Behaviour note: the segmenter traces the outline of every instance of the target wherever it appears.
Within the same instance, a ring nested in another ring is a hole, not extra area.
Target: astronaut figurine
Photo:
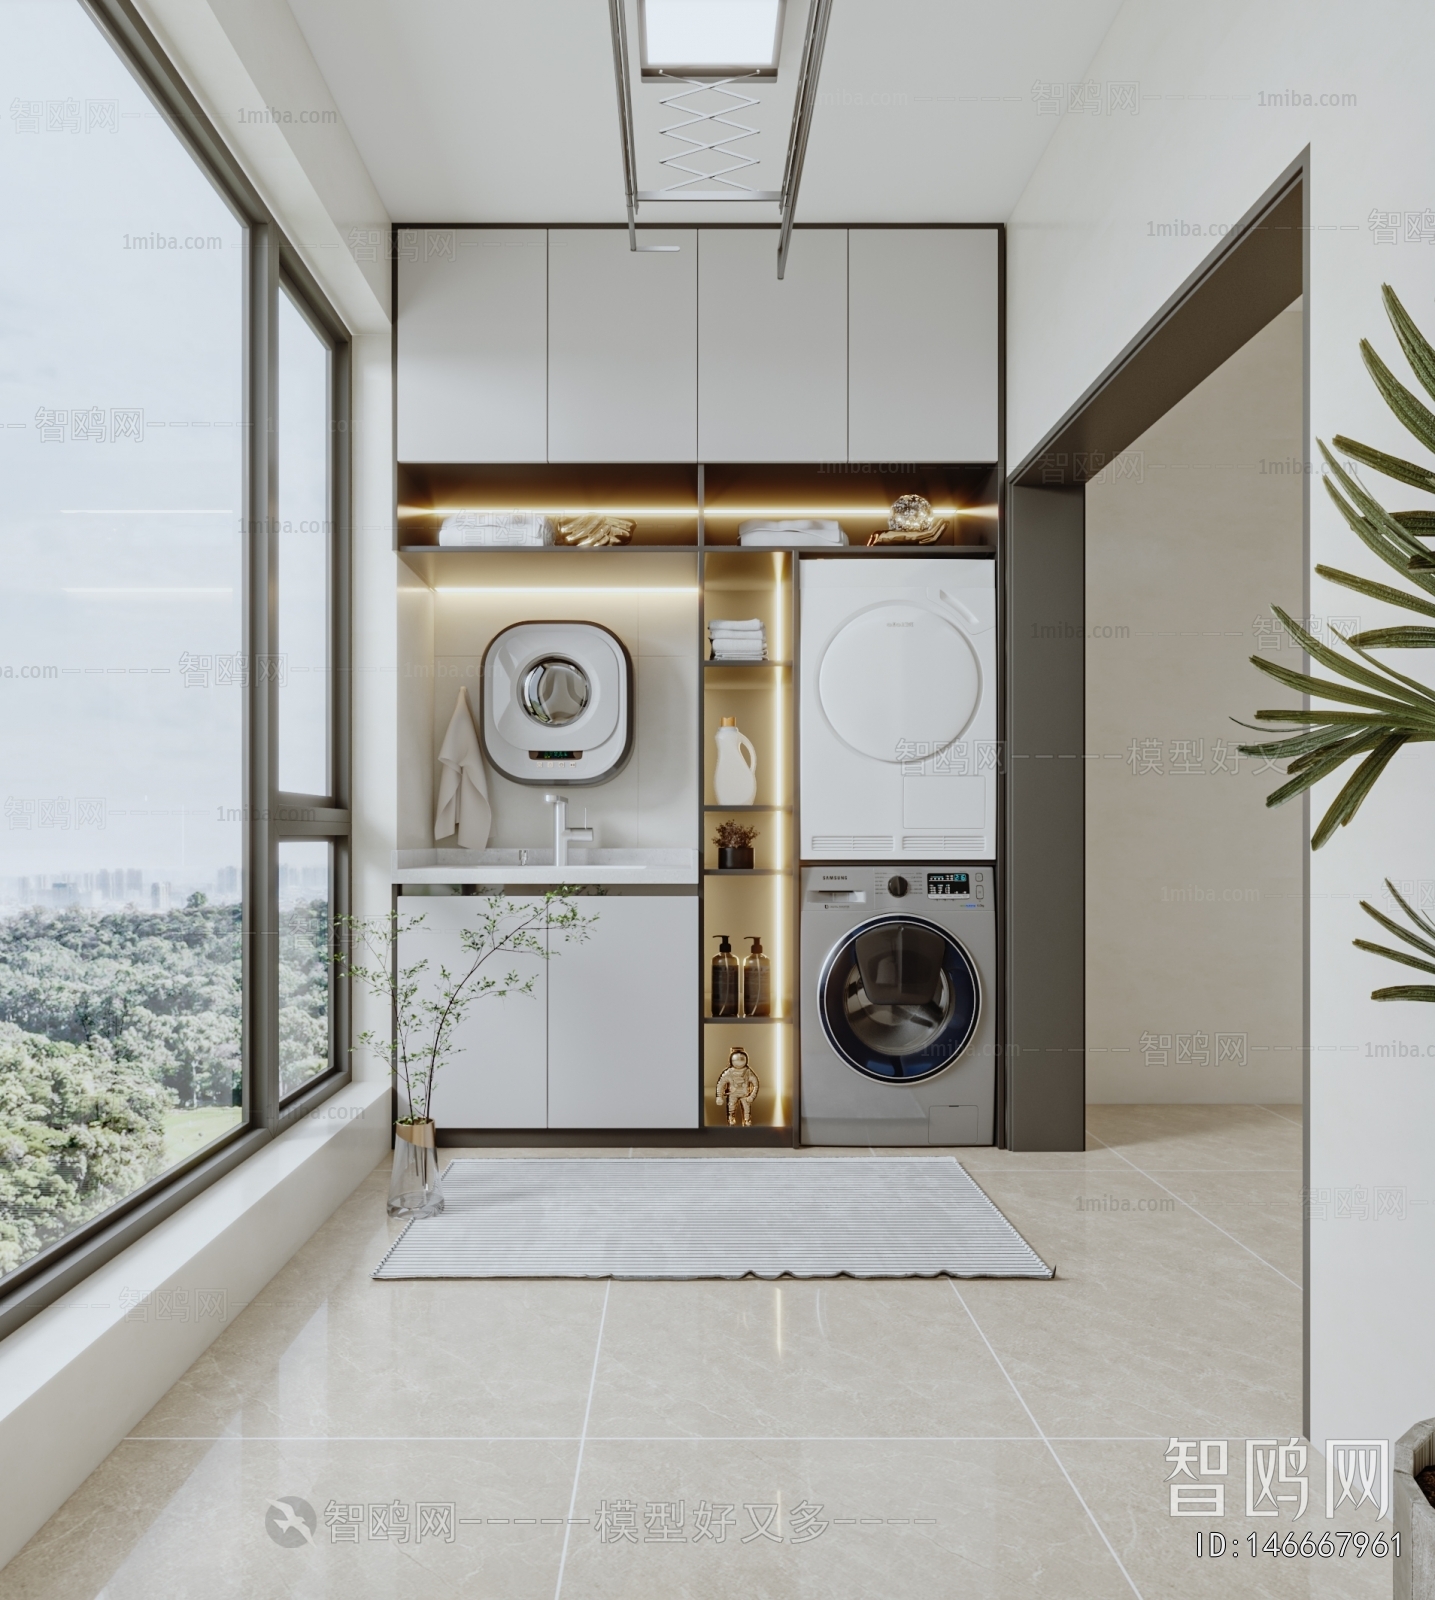
[[[749,1064],[747,1052],[738,1046],[730,1049],[729,1064],[719,1077],[716,1088],[716,1103],[720,1108],[726,1106],[728,1125],[736,1124],[738,1107],[742,1108],[742,1125],[750,1127],[752,1104],[760,1088],[759,1080]]]

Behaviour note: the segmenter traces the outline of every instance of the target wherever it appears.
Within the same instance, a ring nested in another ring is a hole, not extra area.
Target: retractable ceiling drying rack
[[[793,219],[808,141],[832,0],[810,0],[781,189],[759,190],[732,176],[759,163],[735,147],[740,140],[752,137],[759,130],[735,119],[735,115],[761,103],[733,86],[764,75],[756,71],[715,77],[652,73],[682,87],[660,102],[686,118],[659,130],[683,146],[678,153],[662,158],[661,164],[683,177],[658,190],[639,190],[637,180],[629,42],[624,0],[609,0],[630,248],[633,252],[675,251],[676,245],[639,245],[636,230],[638,208],[643,201],[682,202],[775,202],[779,208],[780,231],[776,277],[784,278]],[[702,111],[693,101],[715,95],[722,99],[717,107]],[[708,168],[689,163],[704,155],[729,163]]]

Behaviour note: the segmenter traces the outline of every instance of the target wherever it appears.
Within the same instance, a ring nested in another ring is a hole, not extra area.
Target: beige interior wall
[[[1086,792],[1088,1101],[1112,1103],[1296,1102],[1302,1097],[1304,825],[1299,801],[1268,811],[1262,801],[1277,780],[1233,747],[1252,735],[1229,720],[1293,698],[1258,675],[1247,659],[1257,650],[1295,668],[1301,661],[1286,639],[1271,649],[1271,603],[1299,616],[1304,586],[1302,502],[1303,372],[1302,304],[1298,300],[1153,426],[1086,488]]]

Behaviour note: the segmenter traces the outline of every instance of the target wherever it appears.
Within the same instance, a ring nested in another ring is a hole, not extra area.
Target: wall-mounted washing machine
[[[627,648],[612,630],[593,622],[531,621],[509,626],[492,639],[482,659],[482,743],[484,756],[493,769],[516,782],[533,785],[589,785],[606,781],[623,770],[633,745],[633,669]]]
[[[805,859],[993,859],[996,849],[996,605],[994,561],[979,557],[848,558],[801,561],[800,704],[801,855]]]
[[[994,1143],[996,1071],[995,981],[997,948],[993,869],[989,865],[905,864],[803,868],[800,941],[801,1132],[804,1143],[819,1145],[977,1145]]]

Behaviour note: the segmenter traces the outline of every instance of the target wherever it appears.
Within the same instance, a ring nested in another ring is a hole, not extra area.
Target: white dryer
[[[994,561],[989,557],[806,558],[800,562],[800,776],[801,858],[808,860],[991,860],[996,854],[996,605]]]

